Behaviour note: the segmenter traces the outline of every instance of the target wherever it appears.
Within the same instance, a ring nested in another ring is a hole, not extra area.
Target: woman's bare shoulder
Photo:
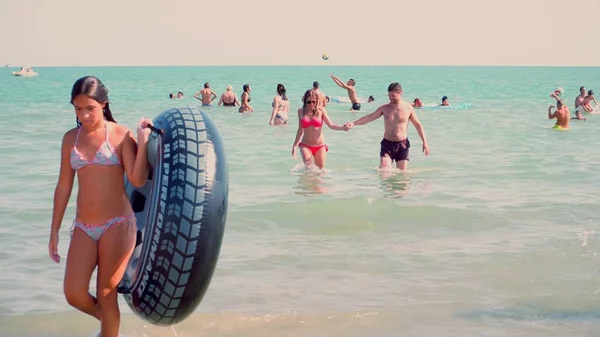
[[[74,143],[79,129],[79,127],[75,127],[65,132],[63,136],[63,143],[72,144]]]
[[[112,126],[114,132],[121,133],[125,133],[129,131],[129,128],[126,126],[122,124],[111,122],[106,122],[111,126]]]
[[[127,126],[120,124],[112,122],[107,122],[112,126],[112,130],[110,131],[114,138],[118,139],[119,141],[117,142],[121,143],[128,135],[131,131],[130,130]]]

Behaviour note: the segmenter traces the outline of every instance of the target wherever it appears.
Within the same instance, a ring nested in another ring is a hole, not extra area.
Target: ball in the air
[[[329,56],[327,54],[323,53],[322,56],[323,61],[324,60],[328,60],[329,58]]]
[[[564,89],[561,87],[559,87],[555,89],[554,92],[557,96],[562,96],[564,93]]]

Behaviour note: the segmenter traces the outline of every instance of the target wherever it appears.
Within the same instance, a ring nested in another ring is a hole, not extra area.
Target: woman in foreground
[[[141,119],[137,129],[137,143],[131,131],[124,126],[117,124],[109,108],[108,91],[97,77],[88,76],[76,80],[71,93],[71,103],[75,109],[78,126],[65,133],[62,141],[60,171],[55,193],[49,245],[49,255],[54,262],[60,262],[58,251],[59,231],[72,189],[76,172],[78,177],[78,187],[76,216],[71,229],[71,240],[67,256],[64,284],[64,292],[67,302],[73,307],[98,319],[101,323],[100,337],[117,337],[120,325],[120,313],[117,300],[117,287],[122,278],[135,244],[136,222],[124,185],[124,173],[135,187],[139,187],[145,184],[148,174],[147,147],[150,119]],[[96,298],[89,293],[89,285],[92,273],[98,265]]]
[[[298,110],[298,116],[299,120],[297,133],[292,148],[292,157],[296,160],[296,147],[300,148],[303,161],[306,167],[310,167],[313,163],[322,170],[325,166],[326,156],[328,149],[324,139],[323,129],[322,127],[324,122],[330,129],[340,131],[340,130],[349,131],[348,127],[334,124],[330,119],[325,109],[319,103],[319,94],[313,89],[305,92],[304,96],[302,97],[303,107]]]

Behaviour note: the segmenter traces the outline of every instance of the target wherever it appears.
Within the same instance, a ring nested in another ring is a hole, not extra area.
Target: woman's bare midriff
[[[324,135],[321,128],[318,129],[314,128],[308,129],[308,128],[303,131],[305,132],[304,133],[301,142],[307,145],[312,146],[319,146],[324,144]]]
[[[119,166],[111,166],[91,165],[82,169],[78,173],[78,186],[77,202],[76,219],[89,225],[100,225],[113,218],[133,213],[124,185],[124,177],[123,168]]]

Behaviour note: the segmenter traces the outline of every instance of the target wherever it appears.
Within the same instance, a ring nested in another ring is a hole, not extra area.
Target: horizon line
[[[234,64],[230,65],[216,64],[207,64],[203,65],[193,64],[183,64],[179,65],[169,64],[141,64],[129,65],[125,64],[105,65],[40,65],[38,66],[33,63],[24,63],[21,65],[13,65],[9,63],[5,63],[1,68],[18,68],[24,65],[28,64],[33,67],[42,68],[57,68],[68,67],[72,68],[95,67],[449,67],[453,68],[476,67],[525,67],[556,68],[598,68],[600,65],[529,65],[525,64],[519,65],[497,65],[493,64],[473,65],[445,65],[441,64],[437,65],[433,64],[424,65],[408,64],[404,65],[398,64],[337,64],[330,65],[320,64],[279,64],[275,65],[259,64]]]

